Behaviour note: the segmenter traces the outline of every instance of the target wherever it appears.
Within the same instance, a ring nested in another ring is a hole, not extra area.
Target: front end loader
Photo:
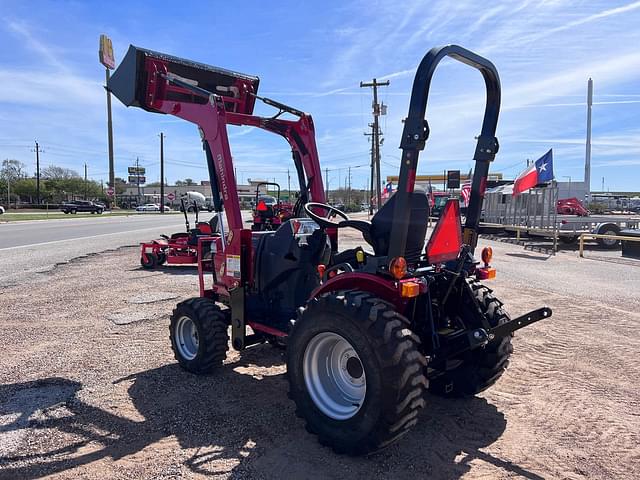
[[[141,107],[149,111],[174,115],[196,124],[201,132],[220,228],[199,270],[200,296],[180,302],[171,316],[170,337],[176,359],[184,369],[201,375],[213,371],[224,363],[230,342],[237,351],[266,342],[286,348],[289,395],[310,431],[338,453],[361,454],[373,452],[394,443],[416,424],[419,410],[426,405],[428,394],[450,397],[472,396],[492,386],[506,370],[512,350],[512,332],[551,315],[551,309],[543,307],[511,320],[499,299],[481,282],[495,276],[490,247],[482,250],[482,263],[474,257],[481,208],[490,164],[499,149],[495,134],[500,106],[500,81],[493,63],[461,47],[452,45],[430,50],[418,65],[401,143],[402,160],[397,191],[369,221],[352,219],[325,202],[321,173],[310,116],[278,102],[257,96],[258,78],[132,47],[107,86],[125,105]],[[430,82],[438,63],[447,56],[479,70],[486,84],[486,109],[474,156],[475,168],[464,229],[457,200],[448,200],[430,238],[426,240],[429,207],[427,195],[414,189],[419,155],[430,133],[425,117]],[[243,226],[226,128],[228,124],[254,125],[282,135],[291,144],[302,192],[291,217],[274,230],[252,231]],[[362,233],[363,246],[340,250],[336,231],[350,227]],[[279,110],[273,117],[253,117],[253,107],[257,98]],[[279,119],[284,112],[296,116],[297,120]]]

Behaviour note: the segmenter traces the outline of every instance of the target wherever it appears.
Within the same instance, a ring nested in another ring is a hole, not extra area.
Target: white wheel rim
[[[198,331],[196,326],[192,319],[187,316],[183,316],[178,319],[174,333],[174,340],[179,353],[185,360],[192,360],[197,356],[199,346]]]
[[[307,345],[303,360],[303,374],[308,393],[316,406],[322,413],[333,419],[340,420],[346,420],[353,417],[360,409],[365,399],[366,393],[366,378],[363,365],[357,353],[353,347],[344,337],[332,332],[322,332],[313,337]]]

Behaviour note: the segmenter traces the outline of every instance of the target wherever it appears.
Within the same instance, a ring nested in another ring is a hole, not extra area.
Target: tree
[[[51,166],[44,168],[41,173],[41,178],[45,179],[60,180],[66,180],[76,178],[80,178],[80,175],[75,171],[71,169],[51,165]]]
[[[175,182],[175,186],[184,186],[187,184],[184,181],[180,180],[176,180]]]
[[[10,194],[12,185],[18,180],[26,175],[25,166],[22,162],[14,159],[5,159],[2,163],[2,167],[0,170],[0,188],[4,194],[6,192],[7,208],[10,205],[12,196],[15,198],[15,195]]]
[[[18,196],[22,200],[26,200],[30,203],[34,203],[36,198],[37,193],[36,178],[23,178],[14,182],[12,186],[13,193]]]
[[[25,168],[26,168],[25,164],[17,160],[13,159],[5,159],[2,163],[2,167],[0,170],[0,178],[5,181],[8,179],[10,181],[14,181],[25,176],[26,176]]]
[[[190,178],[187,178],[184,180],[184,184],[187,186],[192,186],[197,184]]]
[[[123,194],[126,190],[127,186],[127,181],[124,179],[120,177],[115,177],[114,179],[115,187],[115,191],[117,195]]]

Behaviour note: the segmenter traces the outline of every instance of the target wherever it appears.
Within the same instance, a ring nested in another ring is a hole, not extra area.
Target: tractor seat
[[[423,249],[426,235],[429,211],[428,197],[421,191],[415,191],[410,193],[410,216],[404,256],[409,263],[414,263],[418,261]],[[375,254],[384,256],[388,255],[391,235],[392,231],[393,213],[395,206],[397,195],[393,195],[378,211],[373,217],[371,221],[370,235]]]
[[[376,213],[370,221],[360,220],[346,220],[339,223],[339,228],[348,227],[354,228],[362,233],[364,240],[372,246],[377,256],[384,256],[388,255],[392,227],[393,213],[396,201],[396,195],[393,195]],[[424,192],[415,191],[410,194],[410,205],[411,213],[405,252],[405,257],[408,262],[415,263],[419,258],[423,248],[426,234],[429,211],[428,199]]]
[[[188,237],[189,235],[189,233],[185,232],[177,232],[179,233],[175,233],[170,236],[170,239],[173,240],[180,238]]]

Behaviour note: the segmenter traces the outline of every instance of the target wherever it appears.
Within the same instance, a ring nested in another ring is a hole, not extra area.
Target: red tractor
[[[201,130],[216,210],[222,228],[211,245],[211,257],[201,260],[212,268],[200,270],[200,296],[180,302],[171,316],[170,339],[177,361],[187,371],[204,375],[223,365],[230,343],[237,351],[266,342],[286,347],[289,395],[311,432],[337,452],[364,454],[386,447],[404,435],[417,421],[418,412],[427,402],[427,393],[448,397],[473,396],[494,384],[506,370],[512,350],[512,332],[552,315],[546,306],[512,320],[495,294],[480,281],[495,276],[489,248],[482,250],[483,267],[474,257],[480,213],[490,163],[499,149],[495,133],[500,105],[500,81],[493,63],[455,44],[430,50],[418,66],[401,142],[402,160],[397,191],[369,221],[355,220],[326,203],[310,117],[301,112],[257,95],[258,78],[131,46],[124,60],[108,82],[108,89],[127,106],[137,106],[149,111],[173,115],[196,124]],[[486,85],[486,109],[474,157],[475,167],[466,221],[462,230],[458,201],[449,199],[425,248],[429,198],[414,189],[418,158],[430,133],[425,114],[431,80],[436,66],[447,56],[480,70]],[[243,225],[227,134],[227,124],[247,124],[275,130],[290,141],[302,191],[291,218],[274,231],[252,231]],[[365,246],[340,250],[336,230],[349,227],[361,232]],[[252,116],[257,98],[279,109],[279,113],[269,118]],[[284,111],[296,116],[296,121],[278,118]]]
[[[591,214],[584,206],[575,196],[571,198],[557,200],[557,213],[565,215],[588,216]]]
[[[280,198],[280,185],[272,182],[261,182],[256,187],[255,206],[253,212],[252,231],[276,230],[286,221],[294,217],[292,204],[288,202],[282,202]],[[274,186],[277,190],[277,199],[268,195],[260,195],[260,188],[263,186]]]

